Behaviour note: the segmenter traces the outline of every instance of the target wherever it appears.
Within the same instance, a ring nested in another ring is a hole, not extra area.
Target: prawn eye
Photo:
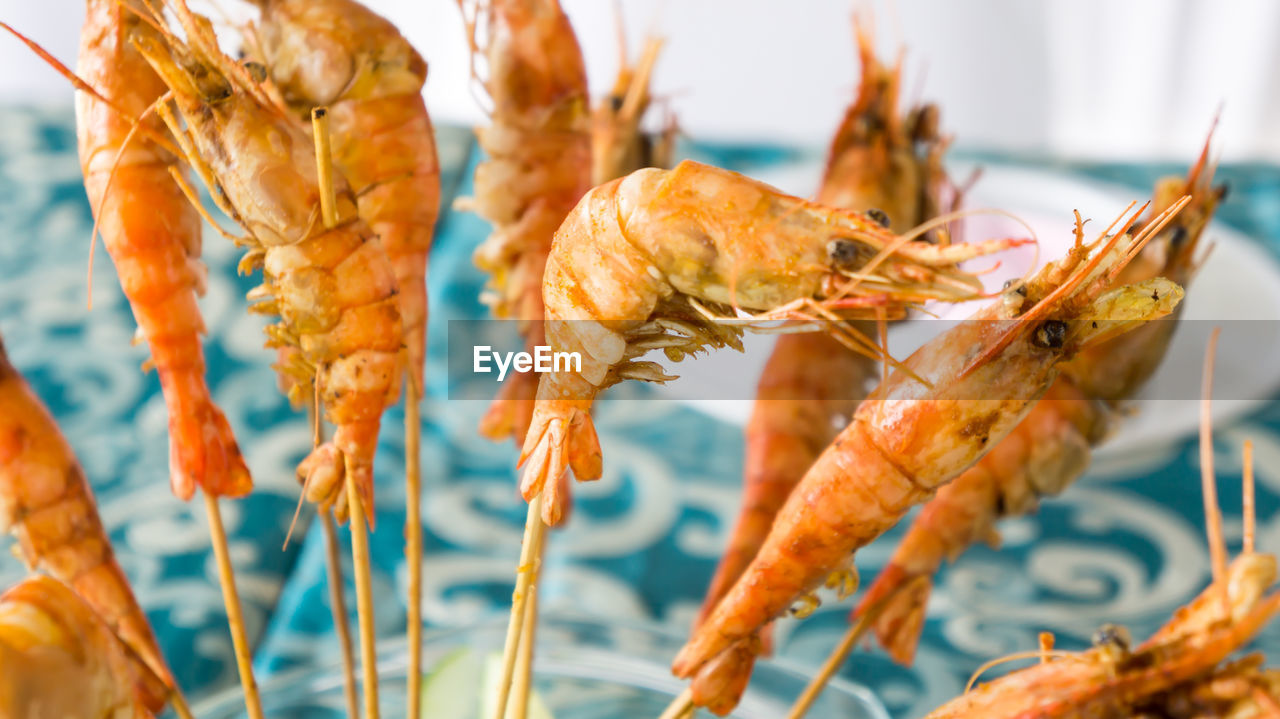
[[[880,225],[885,228],[889,227],[891,223],[889,216],[884,211],[877,208],[870,208],[865,213],[866,216]]]
[[[1096,647],[1110,647],[1119,649],[1123,652],[1128,653],[1131,643],[1131,635],[1124,626],[1108,623],[1101,626],[1092,636],[1092,644]]]
[[[1170,247],[1177,248],[1183,245],[1187,239],[1189,234],[1187,230],[1184,226],[1178,225],[1173,227],[1170,234]]]
[[[1033,339],[1033,344],[1040,347],[1055,349],[1061,348],[1065,342],[1068,327],[1065,322],[1058,320],[1048,320],[1036,329]]]
[[[243,63],[244,68],[256,83],[264,83],[267,77],[267,70],[263,64],[255,61],[248,61]]]
[[[609,96],[609,103],[611,108],[614,113],[620,112],[626,99],[620,95],[614,94]]]
[[[858,257],[859,253],[857,243],[851,240],[844,238],[837,238],[829,242],[826,249],[830,260],[833,266],[837,268],[845,268],[854,264]]]
[[[1020,283],[1020,280],[1012,279],[1005,281],[1002,287],[1002,291],[1007,291],[1017,283],[1017,287],[1012,291],[1018,295],[1024,297],[1027,295],[1027,289],[1025,283]]]

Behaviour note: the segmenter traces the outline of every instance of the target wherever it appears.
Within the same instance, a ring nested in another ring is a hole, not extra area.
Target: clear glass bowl
[[[533,684],[556,719],[653,719],[687,686],[670,675],[669,663],[684,639],[644,625],[545,615],[538,623]],[[263,682],[261,691],[266,715],[275,719],[323,719],[345,717],[341,668],[334,666],[317,669],[295,670]],[[738,719],[776,719],[783,716],[807,683],[809,675],[786,662],[762,659],[756,666],[750,686],[733,716]],[[424,665],[428,670],[462,646],[482,652],[501,651],[506,629],[505,617],[469,628],[427,631],[424,640]],[[865,719],[890,719],[887,711],[867,688],[836,679],[826,688],[807,716],[816,718]],[[403,717],[405,712],[406,656],[404,640],[381,642],[379,697],[384,718]],[[200,719],[238,719],[244,716],[242,694],[237,690],[219,694],[192,707]],[[424,714],[435,719],[426,705]],[[474,719],[463,715],[447,719]]]

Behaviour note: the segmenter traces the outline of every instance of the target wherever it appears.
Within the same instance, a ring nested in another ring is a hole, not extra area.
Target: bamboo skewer
[[[909,594],[926,581],[927,577],[917,577],[904,584],[872,606],[846,632],[837,646],[825,661],[823,665],[798,698],[788,714],[786,719],[800,719],[810,708],[822,690],[847,659],[858,641],[875,623],[894,597],[905,592]]]
[[[343,664],[344,694],[349,719],[359,719],[359,705],[355,679],[353,648],[349,627],[344,588],[344,575],[341,563],[341,548],[337,532],[337,526],[330,512],[318,512],[322,524],[326,548],[326,570],[330,592],[331,614],[339,641]],[[318,447],[324,442],[324,433],[318,392],[308,407],[309,420],[314,428],[313,437],[313,446]]]
[[[540,559],[538,565],[533,571],[533,578],[525,608],[525,615],[519,642],[512,693],[515,704],[513,719],[526,719],[528,711],[530,693],[532,682],[532,663],[536,640],[536,625],[538,613],[538,597],[540,586],[541,566]],[[539,545],[536,549],[535,555],[540,558],[545,548],[546,535],[544,531],[539,538]]]
[[[344,691],[348,717],[352,719],[359,719],[359,706],[355,678],[353,647],[349,626],[343,586],[344,578],[342,571],[340,554],[341,548],[338,540],[336,523],[329,512],[320,512],[325,535],[327,572],[329,577],[331,609],[335,628],[339,640],[343,663]]]
[[[419,413],[422,390],[414,382],[412,373],[407,373],[405,420],[406,509],[406,558],[408,566],[407,627],[408,652],[407,719],[418,719],[421,713],[422,651],[422,619],[421,615],[422,593],[423,533],[421,522],[421,486],[420,453],[421,425]]]
[[[693,704],[692,692],[692,688],[686,688],[683,692],[674,699],[663,712],[658,719],[683,719],[692,716],[692,712],[696,710]]]
[[[526,617],[526,605],[530,595],[530,589],[539,566],[543,537],[546,527],[541,518],[543,494],[539,493],[529,504],[515,586],[512,598],[512,607],[504,645],[503,662],[492,719],[504,719],[513,681],[519,646]]]
[[[365,714],[366,719],[378,719],[379,715],[376,639],[373,610],[370,558],[364,506],[355,483],[353,473],[346,472],[346,488],[350,517],[354,570],[356,584],[360,642],[364,686],[363,690]]]
[[[180,719],[195,719],[180,688],[175,684],[171,689],[169,697],[170,706]]]
[[[376,640],[373,611],[371,573],[365,510],[352,472],[345,467],[345,487],[349,511],[361,654],[365,719],[378,719],[379,714]],[[326,229],[337,226],[336,201],[333,180],[328,120],[326,107],[315,107],[311,115],[317,167],[322,219]]]
[[[259,693],[252,667],[252,658],[244,623],[240,599],[236,588],[234,572],[228,549],[227,541],[217,497],[203,491],[218,573],[232,639],[235,659],[245,697],[246,712],[251,719],[264,719]]]

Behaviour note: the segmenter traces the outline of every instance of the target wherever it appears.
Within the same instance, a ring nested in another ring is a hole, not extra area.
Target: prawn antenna
[[[1255,485],[1253,463],[1253,440],[1246,439],[1243,444],[1243,498],[1242,503],[1243,525],[1243,553],[1252,554],[1255,548],[1256,522]]]
[[[77,90],[85,92],[108,107],[121,117],[135,126],[140,123],[140,119],[134,117],[87,82],[37,43],[1,20],[0,27],[14,36],[26,45],[57,72],[65,77]],[[142,130],[148,137],[176,155],[181,155],[180,151],[162,134],[151,128],[143,126]]]
[[[1052,650],[1038,649],[1014,653],[993,659],[980,666],[970,677],[965,687],[964,694],[969,693],[982,675],[990,669],[1008,662],[1033,658],[1040,659],[1042,663],[1053,658],[1069,658],[1076,655],[1071,652],[1060,650]]]
[[[1219,586],[1226,616],[1230,617],[1230,600],[1227,585],[1225,581],[1227,560],[1222,525],[1222,517],[1218,501],[1213,456],[1214,452],[1212,430],[1212,393],[1214,368],[1220,328],[1216,326],[1210,335],[1206,350],[1203,373],[1199,441],[1202,489],[1208,542],[1211,561],[1213,582]]]
[[[1122,212],[1099,236],[1093,244],[1094,252],[1087,262],[1072,271],[1068,279],[1020,316],[1015,324],[983,352],[972,360],[959,375],[960,379],[966,377],[978,368],[988,363],[1008,346],[1020,335],[1055,308],[1066,298],[1079,289],[1080,284],[1093,272],[1145,210],[1150,203],[1146,203],[1130,216],[1128,220],[1123,220],[1137,203],[1132,201]],[[1077,214],[1077,245],[1083,229]],[[1111,231],[1123,221],[1120,229],[1112,235]]]

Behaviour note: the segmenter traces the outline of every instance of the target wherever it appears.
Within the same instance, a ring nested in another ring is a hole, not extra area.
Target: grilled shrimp
[[[475,250],[474,263],[491,276],[483,298],[498,318],[517,319],[528,347],[544,344],[541,326],[543,317],[542,278],[554,233],[590,185],[591,154],[588,120],[587,80],[582,55],[572,27],[556,0],[490,0],[482,3],[459,0],[465,15],[470,7],[473,57],[484,57],[488,69],[483,85],[492,103],[489,126],[477,129],[478,141],[488,158],[475,169],[474,204],[477,213],[493,225],[493,233]],[[495,441],[509,437],[521,442],[529,424],[538,377],[531,373],[515,373],[503,386],[480,424],[480,432]],[[482,46],[475,36],[479,12],[484,12],[489,35]]]
[[[716,671],[716,658],[753,644],[758,631],[798,600],[815,604],[812,592],[828,577],[850,573],[854,551],[887,531],[910,509],[981,458],[1016,426],[1058,375],[1057,366],[1088,344],[1142,322],[1169,314],[1183,296],[1180,286],[1162,278],[1112,289],[1116,274],[1184,202],[1178,204],[1129,243],[1121,244],[1132,218],[1116,233],[1085,245],[1082,223],[1077,219],[1077,242],[1067,256],[1046,266],[1025,283],[1009,290],[997,302],[920,348],[858,407],[849,424],[809,470],[783,506],[756,558],[676,657],[672,670],[680,677],[695,677],[701,670]],[[695,679],[694,703],[727,712],[737,697],[699,695]]]
[[[146,669],[128,661],[125,648],[98,616],[76,593],[54,579],[36,574],[0,594],[0,702],[0,716],[27,719],[149,719],[161,708],[140,694],[139,686],[144,680],[137,673]]]
[[[647,135],[639,126],[651,103],[650,80],[661,49],[661,42],[655,39],[648,42],[639,60],[633,66],[626,54],[625,34],[619,27],[620,67],[612,91],[597,103],[591,114],[592,185],[599,185],[646,167],[665,169],[672,166],[677,128],[673,117],[668,115],[661,130],[654,136]]]
[[[139,327],[139,336],[148,342],[169,415],[171,485],[176,496],[190,500],[197,485],[215,496],[242,496],[252,488],[250,475],[226,418],[210,397],[200,336],[205,329],[195,297],[203,292],[205,269],[200,262],[201,232],[200,218],[169,173],[178,171],[177,158],[152,138],[165,132],[154,116],[144,121],[151,133],[131,133],[131,122],[167,91],[164,84],[134,47],[130,38],[156,32],[139,19],[131,4],[112,0],[89,0],[79,50],[78,75],[115,104],[114,108],[85,92],[76,95],[78,145],[87,195]]]
[[[922,627],[933,576],[946,559],[953,559],[979,540],[997,541],[996,520],[1034,511],[1040,497],[1060,494],[1087,469],[1093,447],[1102,442],[1122,417],[1120,402],[1131,396],[1156,369],[1167,350],[1177,322],[1163,320],[1085,349],[1063,368],[1062,374],[1043,399],[1010,435],[977,464],[941,490],[925,506],[855,611],[855,617],[882,602],[887,602],[875,626],[879,640],[897,662],[911,664]],[[1158,183],[1152,206],[1155,215],[1186,193],[1193,200],[1118,277],[1119,282],[1137,282],[1161,275],[1185,287],[1194,274],[1193,256],[1203,231],[1225,189],[1211,187],[1212,169],[1207,167],[1208,145],[1187,179],[1169,178]],[[902,594],[898,590],[910,581],[912,589]]]
[[[1108,638],[1092,649],[1028,667],[976,688],[930,713],[926,719],[977,717],[988,719],[1049,719],[1054,717],[1131,716],[1154,697],[1202,677],[1251,640],[1280,609],[1280,593],[1262,596],[1275,579],[1276,563],[1272,555],[1255,554],[1239,556],[1219,583],[1212,584],[1149,640],[1131,651],[1118,632],[1102,632]],[[1224,583],[1229,597],[1231,616],[1221,616]]]
[[[372,467],[381,414],[399,393],[403,339],[394,269],[369,226],[357,216],[356,198],[341,173],[334,173],[337,225],[326,230],[320,218],[320,193],[312,141],[269,97],[246,70],[221,53],[208,20],[194,14],[179,0],[175,10],[188,40],[184,43],[167,31],[163,40],[144,35],[137,38],[139,48],[171,89],[176,106],[187,124],[184,131],[166,104],[161,113],[220,206],[247,231],[250,249],[240,264],[242,272],[263,267],[264,283],[249,293],[251,311],[280,315],[283,321],[268,328],[269,345],[298,347],[291,375],[314,383],[328,420],[337,426],[332,440],[313,450],[298,468],[310,499],[327,509],[340,499],[344,475],[351,472],[366,507],[373,507]]]
[[[868,355],[848,351],[834,338],[818,332],[781,335],[762,374],[747,430],[742,510],[703,603],[699,621],[706,617],[755,555],[789,493],[857,407],[877,375],[878,364]],[[901,80],[900,67],[888,68],[876,59],[869,36],[857,25],[856,36],[861,58],[861,80],[858,95],[847,111],[832,142],[824,176],[816,199],[823,204],[874,214],[900,234],[931,219],[944,204],[941,194],[947,178],[941,164],[944,143],[938,132],[937,110],[930,104],[912,109],[905,118],[899,115],[896,101]],[[872,336],[876,327],[864,323],[859,331]]]
[[[48,410],[9,361],[0,342],[0,531],[10,532],[17,538],[17,554],[32,569],[44,571],[73,588],[121,641],[130,648],[140,677],[159,677],[169,688],[175,684],[145,615],[116,559],[98,514],[92,491],[76,458]],[[145,691],[151,709],[158,711],[166,701],[164,686]]]
[[[359,216],[379,239],[395,270],[411,380],[422,389],[427,311],[426,278],[427,261],[440,201],[440,173],[431,123],[421,93],[428,65],[392,24],[354,0],[254,0],[262,9],[261,46],[267,70],[294,114],[309,118],[311,107],[327,106],[333,132],[332,158],[355,192]]]
[[[1244,551],[1229,564],[1220,530],[1221,520],[1216,504],[1212,470],[1203,473],[1209,522],[1210,554],[1219,558],[1211,584],[1144,642],[1131,650],[1126,632],[1111,625],[1099,631],[1093,649],[1077,653],[1057,653],[1060,657],[1007,675],[962,695],[931,713],[927,719],[982,716],[986,719],[1050,719],[1056,717],[1241,717],[1272,716],[1280,710],[1275,673],[1260,671],[1260,656],[1222,665],[1232,653],[1252,640],[1280,608],[1280,592],[1267,593],[1277,580],[1277,557],[1254,550],[1252,506],[1246,504]],[[1208,412],[1202,416],[1202,446],[1212,451]],[[1251,460],[1246,459],[1245,496],[1253,496]],[[1203,460],[1211,467],[1210,455]],[[1212,707],[1223,713],[1209,713]]]
[[[1014,239],[944,247],[906,241],[866,216],[805,201],[738,174],[686,160],[672,170],[645,169],[591,190],[558,231],[543,281],[548,343],[554,352],[577,352],[579,366],[542,375],[533,420],[519,460],[525,467],[521,489],[529,501],[545,488],[544,520],[556,525],[566,506],[567,467],[582,481],[601,476],[601,454],[588,411],[597,392],[625,378],[662,382],[671,379],[657,364],[636,359],[650,349],[661,348],[672,361],[707,347],[739,346],[742,324],[712,320],[710,314],[727,317],[740,308],[778,319],[803,310],[827,314],[837,310],[849,318],[874,317],[877,311],[900,313],[905,303],[973,298],[982,292],[976,278],[954,269],[956,262],[1020,244]]]

